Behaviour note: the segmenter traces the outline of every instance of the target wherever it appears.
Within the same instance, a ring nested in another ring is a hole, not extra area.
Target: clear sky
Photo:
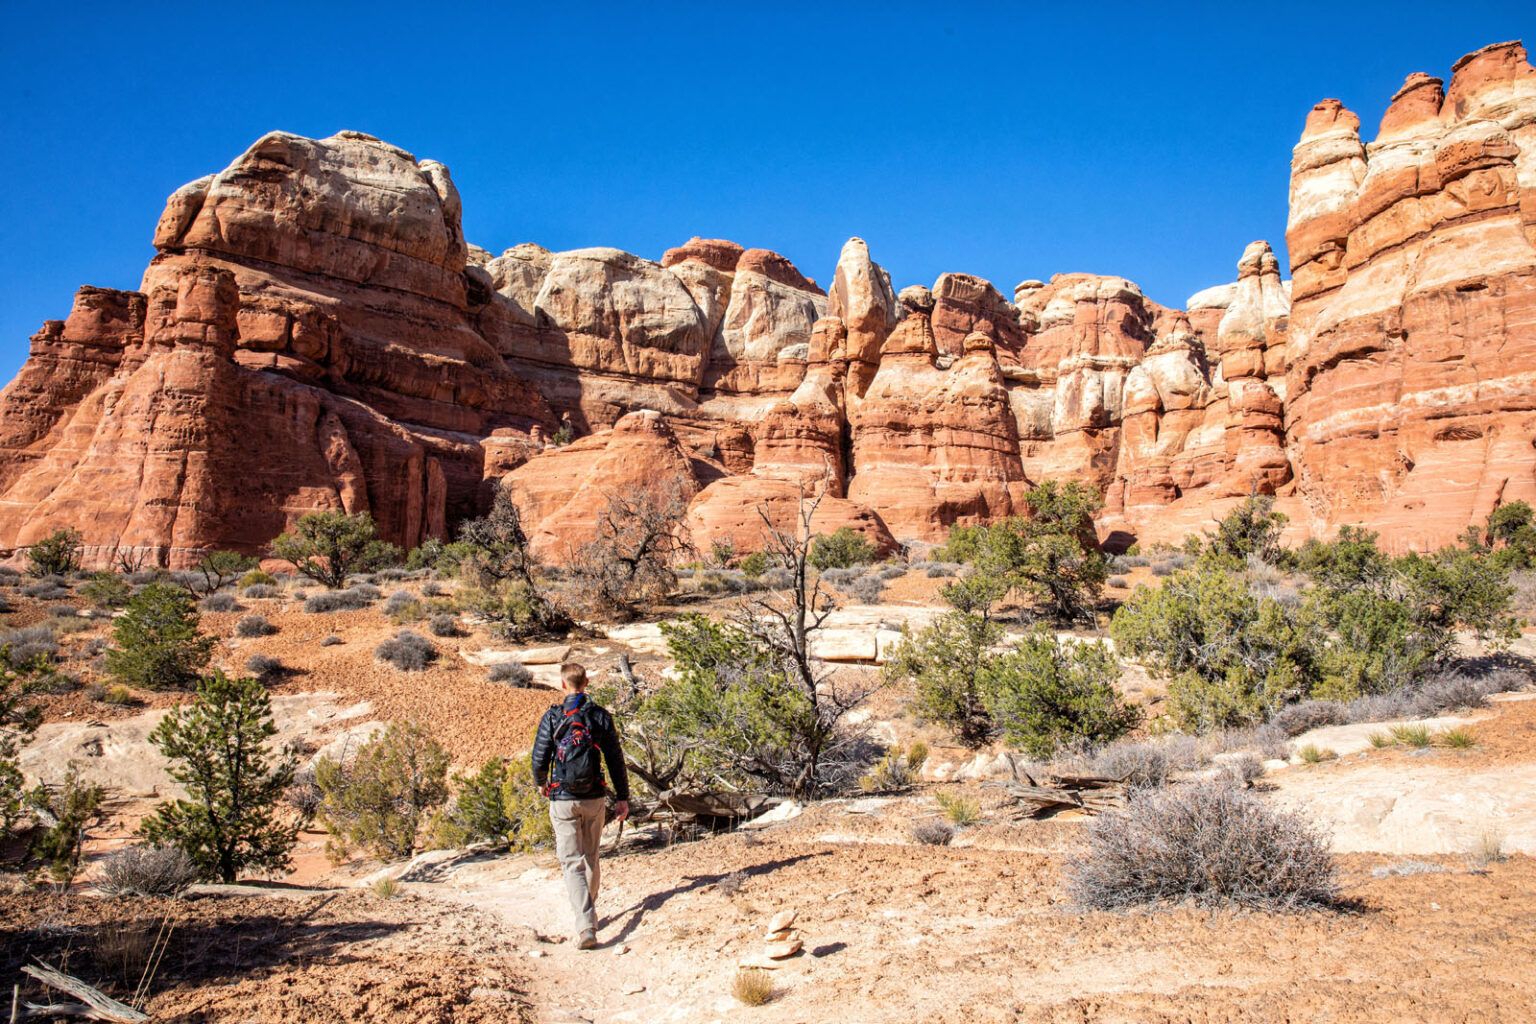
[[[1536,45],[1536,3],[1287,3],[1153,4],[811,3],[410,3],[30,3],[2,0],[0,13],[0,129],[8,171],[0,195],[0,374],[10,379],[42,319],[63,317],[78,284],[137,288],[164,198],[180,184],[225,166],[263,132],[277,128],[319,137],[349,127],[448,164],[463,196],[466,237],[495,252],[525,240],[557,249],[609,244],[652,258],[695,234],[778,250],[825,285],[844,239],[862,235],[900,288],[954,269],[987,276],[1009,297],[1017,280],[1078,270],[1126,275],[1161,302],[1178,305],[1194,290],[1230,279],[1244,244],[1259,237],[1283,244],[1289,157],[1307,112],[1319,98],[1338,97],[1360,114],[1368,136],[1406,73],[1420,69],[1446,78],[1456,58],[1487,43],[1521,37]]]

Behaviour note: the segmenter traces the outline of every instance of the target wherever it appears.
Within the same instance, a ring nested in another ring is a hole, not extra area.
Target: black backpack
[[[605,787],[600,758],[600,752],[588,716],[588,704],[584,702],[578,708],[567,710],[558,706],[553,709],[563,716],[554,733],[555,750],[552,771],[553,789],[570,797],[588,799],[603,795]]]

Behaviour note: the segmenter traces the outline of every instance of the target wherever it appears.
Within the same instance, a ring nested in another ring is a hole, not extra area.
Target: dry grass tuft
[[[1467,854],[1467,861],[1471,869],[1478,872],[1485,871],[1494,863],[1501,863],[1508,858],[1503,848],[1504,836],[1500,831],[1490,829],[1482,832],[1473,842]]]
[[[768,971],[756,968],[746,968],[738,970],[732,981],[731,994],[739,1002],[747,1006],[762,1006],[771,1001],[775,993],[775,987]]]
[[[390,900],[395,898],[400,894],[401,890],[399,883],[392,877],[385,876],[378,879],[372,884],[371,888],[375,896],[385,900]]]
[[[959,794],[940,791],[935,798],[947,820],[955,826],[963,828],[974,824],[982,818],[978,800]]]

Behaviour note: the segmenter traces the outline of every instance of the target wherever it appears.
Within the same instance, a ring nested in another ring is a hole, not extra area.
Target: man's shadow
[[[646,896],[634,905],[604,918],[600,925],[605,927],[628,916],[619,932],[602,943],[603,948],[624,942],[636,930],[646,914],[662,907],[671,899],[718,883],[730,874],[752,877],[768,874],[779,869],[816,857],[829,856],[828,852],[824,852],[801,854],[748,867],[739,872],[720,873],[686,877],[684,881],[673,888]]]

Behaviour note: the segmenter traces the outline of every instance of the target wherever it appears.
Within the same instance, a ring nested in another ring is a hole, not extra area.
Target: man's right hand
[[[616,820],[622,822],[626,820],[630,812],[629,802],[621,800],[616,802],[614,806],[614,812]]]

